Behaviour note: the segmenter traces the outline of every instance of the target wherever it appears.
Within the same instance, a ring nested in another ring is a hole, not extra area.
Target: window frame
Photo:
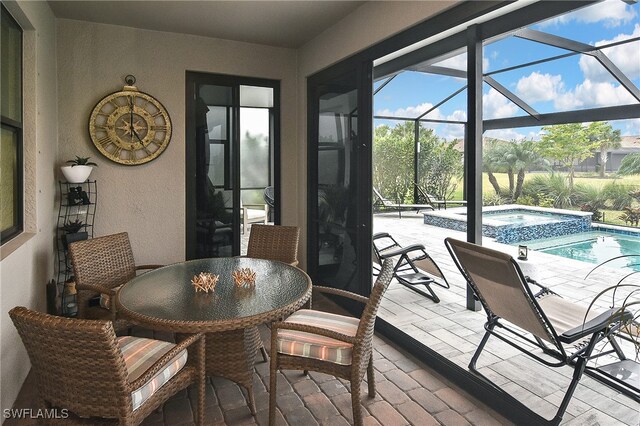
[[[16,183],[14,190],[16,208],[14,224],[6,229],[0,231],[0,245],[3,245],[17,236],[24,231],[24,170],[23,125],[24,103],[23,87],[24,83],[24,30],[3,4],[1,7],[0,13],[7,16],[15,25],[20,30],[19,51],[20,62],[19,79],[19,87],[20,121],[13,120],[5,116],[0,113],[0,126],[15,133],[16,137]]]

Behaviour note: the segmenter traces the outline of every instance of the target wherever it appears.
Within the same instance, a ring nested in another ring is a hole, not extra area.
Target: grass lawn
[[[616,178],[609,176],[602,180],[596,173],[576,173],[574,179],[574,183],[592,186],[601,188],[610,183],[615,182],[621,185],[628,185],[640,191],[640,175],[628,176]],[[625,225],[624,221],[617,218],[623,213],[618,210],[603,210],[605,219],[605,223],[619,225]],[[495,193],[493,187],[490,183],[487,174],[483,172],[483,195],[487,196]],[[493,173],[502,189],[508,189],[509,185],[507,173]],[[454,193],[451,198],[459,200],[463,198],[462,193],[462,180],[458,184],[457,189]],[[528,173],[525,177],[525,183],[538,174],[545,174],[543,173]]]

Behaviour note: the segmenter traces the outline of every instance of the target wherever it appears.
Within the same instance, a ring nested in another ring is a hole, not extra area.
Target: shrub
[[[619,219],[624,220],[626,224],[634,226],[638,226],[640,222],[640,208],[625,207],[623,210],[623,214],[619,216]]]
[[[579,184],[574,188],[571,187],[564,175],[551,174],[549,175],[537,175],[526,184],[522,194],[535,197],[540,201],[544,198],[552,200],[552,206],[556,208],[563,208],[570,207],[576,204],[576,194],[581,191]],[[539,201],[538,205],[543,206]]]
[[[617,210],[621,210],[625,207],[630,206],[634,198],[631,194],[633,189],[631,186],[627,185],[620,184],[614,181],[606,184],[602,190],[606,199],[613,209]]]
[[[580,206],[580,210],[584,212],[591,212],[592,214],[592,220],[595,221],[600,222],[602,219],[603,215],[599,208],[587,203]]]
[[[483,205],[486,206],[493,206],[506,204],[507,199],[504,198],[500,195],[493,193],[487,195],[483,195]]]

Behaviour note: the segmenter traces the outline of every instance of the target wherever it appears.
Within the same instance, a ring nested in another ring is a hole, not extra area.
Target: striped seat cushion
[[[176,345],[172,343],[158,340],[128,336],[117,337],[117,342],[124,358],[128,373],[128,379],[130,383],[142,376],[154,363]],[[151,379],[141,387],[131,393],[134,412],[137,409],[161,387],[183,368],[187,360],[187,350],[185,349],[177,354],[170,362]]]
[[[351,365],[353,345],[349,343],[311,333],[289,330],[279,329],[277,339],[277,349],[279,353],[328,361],[342,365]],[[314,326],[334,331],[350,336],[355,336],[359,323],[359,319],[320,311],[301,309],[293,314],[284,321],[288,323],[294,323]]]

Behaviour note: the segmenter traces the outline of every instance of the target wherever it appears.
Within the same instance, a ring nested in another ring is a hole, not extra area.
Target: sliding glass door
[[[370,167],[371,163],[371,101],[370,62],[368,73],[365,64],[354,63],[333,73],[316,75],[309,82],[309,112],[310,116],[309,141],[309,270],[315,282],[368,295],[371,283],[370,259],[371,217]]]
[[[279,222],[279,175],[278,171],[279,135],[279,83],[275,81],[252,79],[230,76],[187,72],[186,214],[186,259],[240,255],[246,252],[246,243],[250,225],[256,223]],[[272,208],[265,200],[266,188],[275,188],[275,202]]]

